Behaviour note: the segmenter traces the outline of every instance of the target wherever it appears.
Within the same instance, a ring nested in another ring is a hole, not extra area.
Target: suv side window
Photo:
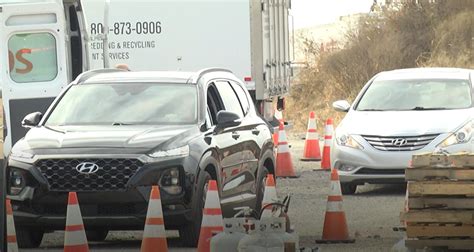
[[[222,102],[219,98],[219,95],[217,90],[213,83],[208,87],[207,94],[207,103],[209,119],[212,125],[216,125],[217,123],[217,114],[219,111],[224,109]]]
[[[221,98],[224,104],[226,110],[237,114],[241,118],[245,117],[244,116],[243,111],[239,100],[236,94],[230,85],[230,83],[223,81],[218,81],[217,83],[216,81],[216,86],[219,92]]]
[[[234,82],[230,82],[232,87],[237,95],[240,101],[244,115],[246,115],[249,111],[249,107],[250,107],[249,103],[248,98],[243,88],[238,84]]]

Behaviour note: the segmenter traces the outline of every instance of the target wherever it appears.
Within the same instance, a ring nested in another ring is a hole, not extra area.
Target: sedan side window
[[[231,82],[231,85],[238,97],[240,101],[244,115],[245,115],[248,113],[250,105],[249,104],[248,98],[245,91],[242,87],[242,86],[237,83],[233,82]]]
[[[226,110],[237,114],[241,118],[245,117],[239,100],[235,92],[230,85],[230,83],[224,81],[220,81],[215,83],[219,92],[221,98],[224,104]]]

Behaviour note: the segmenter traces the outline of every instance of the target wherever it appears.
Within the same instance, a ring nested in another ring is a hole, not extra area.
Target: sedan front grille
[[[377,150],[386,151],[412,151],[419,150],[423,148],[434,140],[439,134],[426,134],[428,135],[410,136],[383,136],[365,135],[361,136],[371,145]]]
[[[133,159],[44,159],[36,161],[35,165],[41,172],[48,182],[50,191],[67,192],[71,191],[80,192],[111,191],[125,191],[127,183],[143,164],[139,160]],[[81,173],[76,170],[76,166],[83,163],[91,163],[96,164],[99,168],[96,172],[88,174]]]

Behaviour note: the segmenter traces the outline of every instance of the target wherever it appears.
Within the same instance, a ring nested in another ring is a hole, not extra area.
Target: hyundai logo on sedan
[[[407,140],[403,138],[397,138],[392,140],[392,145],[400,147],[405,145],[407,144]]]
[[[76,170],[80,173],[85,174],[91,174],[95,173],[99,170],[99,166],[97,164],[90,162],[83,162],[76,166]]]

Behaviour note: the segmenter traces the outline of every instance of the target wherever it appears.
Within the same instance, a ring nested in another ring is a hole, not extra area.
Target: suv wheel
[[[106,238],[108,234],[108,230],[104,229],[100,229],[96,230],[86,230],[86,234],[87,240],[92,241],[104,241]]]
[[[357,187],[357,185],[356,184],[348,183],[341,183],[341,188],[342,194],[346,195],[350,195],[355,194]]]
[[[21,227],[17,227],[16,230],[17,241],[19,248],[36,248],[40,246],[44,234],[44,230],[30,229],[25,228]]]
[[[256,204],[255,211],[260,212],[260,211],[262,207],[262,203],[265,190],[267,176],[269,173],[268,169],[264,166],[262,166],[259,170],[256,182],[256,190],[257,188],[256,195]]]
[[[198,243],[202,219],[202,215],[205,202],[207,189],[209,180],[211,180],[211,177],[209,173],[205,171],[201,171],[199,176],[197,184],[197,190],[193,197],[191,207],[192,205],[192,217],[193,221],[189,223],[182,227],[179,231],[180,239],[184,246],[189,247],[196,247]]]

